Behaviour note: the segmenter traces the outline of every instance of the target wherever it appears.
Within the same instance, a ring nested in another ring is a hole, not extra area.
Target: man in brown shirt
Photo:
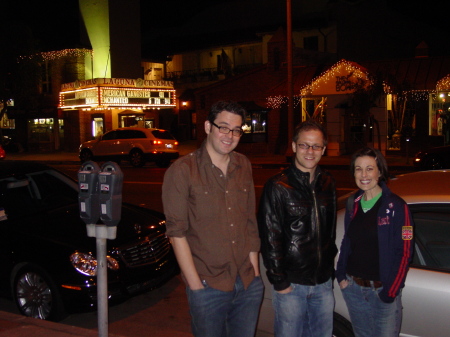
[[[259,274],[258,255],[260,246],[255,211],[255,198],[251,164],[245,156],[233,151],[241,138],[245,110],[235,102],[221,101],[213,105],[205,125],[206,139],[200,148],[174,162],[165,174],[162,190],[162,197],[166,218],[167,234],[170,238],[187,287],[188,300],[192,319],[191,323],[193,332],[196,337],[254,337],[263,291],[263,285]]]

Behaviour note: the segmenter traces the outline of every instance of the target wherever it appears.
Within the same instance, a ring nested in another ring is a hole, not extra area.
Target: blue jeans
[[[238,275],[235,285],[234,290],[230,292],[221,291],[210,287],[204,282],[205,288],[193,291],[187,286],[187,294],[190,310],[192,331],[195,337],[254,337],[260,306],[262,302],[264,286],[261,277],[256,277],[246,290],[244,287],[242,281]]]
[[[347,277],[349,283],[347,287],[341,290],[345,301],[348,308],[354,332],[356,337],[398,337],[400,332],[402,317],[402,311],[401,292],[395,299],[393,303],[386,303],[380,300],[378,295],[383,288],[363,287],[355,283],[351,277]]]
[[[302,337],[328,337],[332,336],[333,324],[333,312],[335,302],[332,287],[332,280],[330,279],[324,283],[313,286],[307,286],[296,284],[290,284],[293,289],[290,293],[285,294],[281,294],[274,290],[273,303],[275,314],[275,337]]]

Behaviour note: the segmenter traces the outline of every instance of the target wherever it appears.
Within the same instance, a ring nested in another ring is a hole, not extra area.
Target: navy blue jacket
[[[378,229],[380,276],[380,280],[383,284],[383,288],[379,296],[382,301],[388,303],[392,303],[403,287],[412,257],[414,248],[413,231],[413,220],[409,208],[403,199],[390,191],[390,190],[383,181],[380,185],[382,189],[381,204],[377,215]],[[360,200],[363,195],[363,191],[361,190],[356,193],[351,209],[347,206],[345,217],[345,233],[342,242],[337,266],[336,275],[337,281],[340,282],[346,278],[346,269],[348,258],[351,252],[350,238],[346,235],[351,221],[356,214],[360,205]]]

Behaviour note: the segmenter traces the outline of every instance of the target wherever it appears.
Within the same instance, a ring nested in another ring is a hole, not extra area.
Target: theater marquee
[[[63,83],[60,94],[60,102],[59,107],[62,109],[87,108],[116,108],[120,107],[148,109],[153,108],[175,107],[175,91],[173,88],[173,82],[167,81],[156,81],[136,79],[101,78],[64,84]]]

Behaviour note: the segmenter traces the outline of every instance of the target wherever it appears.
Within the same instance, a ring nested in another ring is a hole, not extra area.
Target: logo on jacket
[[[411,226],[402,226],[402,239],[405,240],[412,240],[413,236],[413,227]]]
[[[378,224],[379,226],[388,225],[390,224],[389,217],[390,216],[387,216],[383,218],[381,216],[379,219]]]

